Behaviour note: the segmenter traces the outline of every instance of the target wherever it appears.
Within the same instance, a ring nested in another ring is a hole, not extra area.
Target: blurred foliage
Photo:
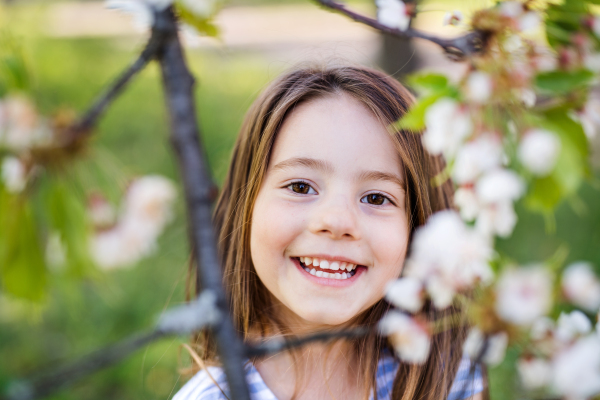
[[[45,368],[49,368],[149,326],[157,315],[168,306],[183,301],[188,259],[184,206],[180,198],[175,221],[160,240],[160,251],[133,268],[106,273],[89,273],[83,281],[67,271],[80,271],[88,265],[82,255],[77,255],[77,237],[72,237],[72,251],[80,262],[49,274],[40,271],[38,278],[50,280],[50,290],[44,303],[36,305],[0,296],[0,389],[14,379]],[[112,200],[118,199],[123,175],[159,173],[176,180],[178,175],[167,137],[168,127],[158,67],[150,64],[112,106],[101,121],[94,139],[95,163],[81,162],[77,177],[93,187],[113,187]],[[40,23],[33,18],[24,20],[20,13],[12,21],[23,33],[27,51],[24,57],[33,72],[32,90],[42,112],[52,113],[60,106],[68,106],[82,112],[94,98],[136,55],[143,44],[143,39],[51,39],[25,33]],[[219,183],[224,179],[231,149],[244,114],[259,91],[281,70],[259,56],[206,50],[190,50],[188,54],[189,65],[198,79],[197,98],[198,115],[210,164]],[[600,190],[595,182],[582,184],[574,197],[557,208],[555,231],[545,232],[544,217],[527,210],[523,202],[518,206],[519,222],[512,238],[499,241],[499,249],[522,263],[549,258],[560,245],[569,245],[569,260],[586,259],[600,267],[600,224]],[[179,375],[178,347],[185,337],[157,343],[114,367],[94,375],[51,397],[55,400],[88,399],[168,399],[186,379]],[[489,372],[493,400],[508,400],[511,392],[508,388],[515,382],[514,355],[508,356],[504,363]],[[0,209],[12,212],[0,214],[0,218],[10,218],[25,228],[30,227],[36,217],[30,208],[20,203],[6,205],[7,198],[0,192]],[[50,222],[69,237],[73,226],[82,220],[64,221],[58,207],[50,214]],[[54,199],[72,191],[69,186],[60,186],[47,192],[41,187],[39,200],[51,209]],[[436,77],[413,83],[434,94],[447,83]],[[19,253],[16,263],[27,263],[29,258],[44,257],[32,247]],[[260,0],[234,0],[234,4],[255,5]],[[422,123],[424,108],[420,115],[415,115],[415,129]],[[29,229],[22,229],[22,235],[32,234]],[[0,230],[0,244],[5,241]]]

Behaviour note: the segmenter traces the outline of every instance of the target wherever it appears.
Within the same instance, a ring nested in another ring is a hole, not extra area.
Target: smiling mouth
[[[333,261],[309,257],[296,257],[303,269],[308,273],[315,276],[324,278],[342,280],[348,279],[352,277],[356,274],[356,268],[365,268],[365,267],[358,265],[345,262]]]

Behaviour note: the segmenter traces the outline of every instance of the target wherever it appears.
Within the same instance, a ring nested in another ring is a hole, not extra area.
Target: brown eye
[[[312,189],[310,185],[304,182],[295,182],[287,186],[294,192],[300,194],[309,194],[311,190]]]
[[[367,195],[361,199],[361,202],[370,204],[375,205],[383,205],[387,199],[389,201],[386,196],[383,195],[378,193],[372,193]]]

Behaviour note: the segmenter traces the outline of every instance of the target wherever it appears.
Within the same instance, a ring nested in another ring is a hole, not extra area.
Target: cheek
[[[287,248],[297,235],[303,220],[297,217],[286,203],[276,199],[267,199],[259,194],[255,204],[252,217],[251,236],[251,254],[253,262],[257,271],[263,268],[270,267],[279,262],[284,255]]]
[[[381,283],[382,289],[388,281],[398,278],[402,270],[407,252],[409,231],[407,222],[405,217],[399,218],[395,221],[390,221],[383,224],[379,224],[370,229],[371,246],[375,257],[375,266],[380,268]]]

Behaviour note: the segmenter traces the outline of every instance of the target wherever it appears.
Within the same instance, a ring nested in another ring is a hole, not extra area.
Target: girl
[[[412,234],[434,212],[451,207],[452,189],[450,181],[433,188],[429,180],[442,169],[442,160],[427,155],[418,134],[390,129],[390,125],[404,115],[414,99],[401,84],[376,70],[354,67],[332,68],[305,68],[286,74],[269,86],[250,108],[236,144],[229,172],[215,210],[215,224],[218,232],[225,287],[230,292],[233,320],[246,341],[258,341],[280,336],[302,336],[313,332],[360,326],[374,326],[390,307],[383,297],[386,284],[400,276]],[[385,339],[375,333],[360,339],[313,344],[265,359],[248,360],[246,377],[254,400],[321,399],[443,399],[482,398],[483,383],[480,372],[469,374],[470,361],[460,359],[465,327],[450,326],[433,336],[430,356],[423,366],[399,362]],[[202,400],[227,399],[226,377],[218,365],[214,339],[209,332],[198,335],[199,363],[212,365],[195,375],[172,400]],[[422,316],[430,321],[461,312],[455,308],[441,312],[427,306]]]

